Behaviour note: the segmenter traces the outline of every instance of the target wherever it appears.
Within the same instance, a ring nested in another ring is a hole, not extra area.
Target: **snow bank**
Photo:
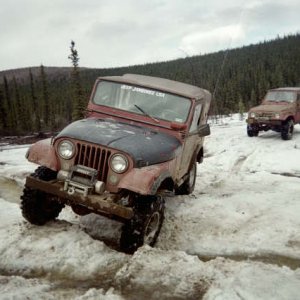
[[[19,207],[15,204],[6,202],[0,199],[0,204],[1,208],[0,213],[0,251],[1,255],[0,270],[7,270],[16,274],[26,276],[41,276],[45,274],[53,278],[59,277],[77,280],[90,280],[96,278],[103,280],[111,274],[112,276],[127,260],[129,256],[110,249],[101,241],[94,240],[81,229],[78,225],[74,225],[62,220],[62,221],[51,222],[44,226],[40,227],[29,224],[22,219]]]
[[[165,251],[144,246],[135,253],[130,260],[116,275],[116,281],[119,285],[119,289],[131,299],[201,299],[202,297],[207,300],[218,299],[227,300],[240,299],[297,299],[299,294],[300,278],[300,271],[293,271],[286,267],[279,267],[257,262],[238,262],[223,258],[219,258],[206,262],[199,260],[196,256],[192,256],[180,251]]]
[[[271,132],[262,133],[258,138],[247,138],[245,123],[236,116],[212,125],[211,136],[206,138],[204,163],[199,165],[195,192],[189,196],[179,196],[166,199],[166,216],[156,248],[142,247],[132,257],[114,250],[122,228],[120,224],[96,215],[81,217],[74,215],[70,209],[64,209],[58,220],[41,227],[31,225],[22,218],[19,203],[25,177],[37,167],[24,159],[27,148],[4,146],[0,149],[0,293],[2,298],[25,299],[142,299],[223,299],[299,299],[300,272],[300,126],[296,125],[293,141],[282,141],[279,134]]]
[[[198,174],[196,190],[191,196],[171,198],[167,200],[166,219],[157,246],[163,249],[171,249],[180,250],[201,256],[266,256],[282,255],[300,260],[300,203],[299,199],[300,189],[300,146],[300,128],[296,125],[294,139],[290,141],[283,141],[277,133],[270,132],[264,133],[259,138],[250,138],[246,136],[244,123],[236,123],[235,126],[223,125],[213,125],[212,133],[206,144],[206,157],[203,164],[198,166]],[[299,261],[295,264],[300,265]]]

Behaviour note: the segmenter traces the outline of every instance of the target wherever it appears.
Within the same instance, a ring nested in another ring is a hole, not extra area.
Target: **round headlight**
[[[117,173],[121,173],[125,172],[128,168],[128,160],[124,155],[120,154],[117,154],[113,155],[110,161],[110,166],[113,171]]]
[[[70,159],[74,156],[75,152],[75,147],[73,143],[69,141],[65,140],[63,140],[58,146],[58,154],[64,159]]]
[[[280,114],[278,113],[276,113],[275,116],[276,119],[279,119],[280,118]]]
[[[251,118],[255,118],[256,116],[257,115],[253,112],[251,112],[250,115]]]

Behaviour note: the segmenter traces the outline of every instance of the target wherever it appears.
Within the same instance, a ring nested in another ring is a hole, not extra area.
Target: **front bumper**
[[[58,197],[60,202],[69,205],[81,205],[102,215],[104,215],[110,218],[119,218],[125,220],[131,219],[133,217],[134,213],[132,208],[121,205],[113,202],[116,200],[116,195],[109,193],[103,193],[102,195],[98,195],[90,194],[86,196],[78,193],[70,194],[65,191],[63,184],[57,181],[51,181],[47,182],[43,181],[31,176],[27,176],[25,186],[30,188],[39,190]]]
[[[255,125],[265,124],[275,126],[281,125],[282,123],[282,121],[277,119],[273,119],[266,117],[258,117],[256,118],[250,118],[246,119],[246,122],[249,124],[257,124]]]

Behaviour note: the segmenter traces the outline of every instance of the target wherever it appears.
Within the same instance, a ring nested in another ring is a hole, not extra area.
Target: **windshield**
[[[266,96],[265,99],[266,101],[281,102],[294,102],[295,98],[295,93],[290,91],[269,91]]]
[[[126,84],[104,81],[98,83],[93,99],[93,103],[115,108],[148,116],[155,120],[156,119],[160,119],[175,122],[184,123],[188,116],[189,110],[192,102],[187,98],[151,89]]]

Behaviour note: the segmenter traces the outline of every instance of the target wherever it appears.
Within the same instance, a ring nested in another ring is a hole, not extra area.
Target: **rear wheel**
[[[293,120],[289,120],[282,126],[281,135],[282,139],[285,140],[291,140],[293,135],[294,128],[294,124]]]
[[[158,236],[163,222],[164,216],[164,199],[159,196],[149,196],[136,199],[135,212],[133,218],[123,225],[120,241],[120,246],[121,250],[127,253],[131,254],[135,252],[139,247],[145,244],[152,246],[154,245],[156,241]]]
[[[43,225],[47,222],[56,218],[59,214],[64,206],[64,205],[59,202],[57,197],[38,190],[33,189],[25,186],[23,193],[21,197],[21,209],[23,217],[28,221],[33,224],[38,225]],[[37,168],[35,172],[30,176],[32,176],[45,181],[49,181],[55,179],[57,172],[42,166]]]
[[[191,194],[194,190],[196,181],[197,171],[197,162],[195,161],[191,167],[188,173],[188,175],[186,179],[181,186],[177,188],[175,192],[176,192],[177,195],[186,195]]]

